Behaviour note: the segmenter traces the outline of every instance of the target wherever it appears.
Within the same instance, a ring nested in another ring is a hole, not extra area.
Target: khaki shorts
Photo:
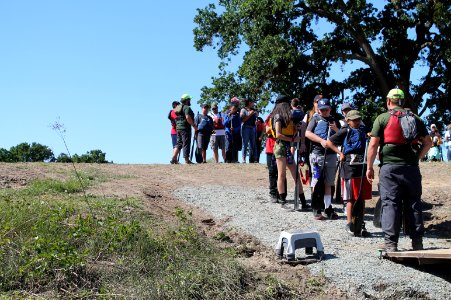
[[[290,150],[290,146],[291,146],[290,142],[283,141],[279,140],[277,140],[274,146],[273,152],[276,159],[282,158],[286,158],[287,160],[287,164],[293,164],[294,162],[294,160]]]

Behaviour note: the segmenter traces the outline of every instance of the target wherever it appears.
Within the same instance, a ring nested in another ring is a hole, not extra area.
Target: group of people
[[[173,124],[172,132],[174,149],[171,163],[178,163],[178,154],[182,149],[186,164],[192,163],[189,157],[190,149],[191,127],[193,127],[197,138],[198,147],[203,150],[207,149],[210,139],[214,154],[214,160],[218,162],[218,149],[222,149],[222,154],[225,162],[238,162],[238,151],[242,150],[242,162],[246,162],[246,156],[249,148],[249,162],[259,162],[257,142],[266,133],[266,143],[265,148],[269,179],[269,193],[273,203],[287,204],[287,168],[290,173],[296,187],[295,201],[301,203],[301,210],[312,210],[316,220],[339,219],[332,205],[332,200],[338,168],[340,181],[341,197],[344,203],[347,219],[345,230],[351,234],[363,236],[365,231],[364,222],[359,229],[354,227],[353,207],[359,201],[364,202],[372,197],[372,183],[374,179],[374,163],[377,156],[380,163],[379,188],[382,205],[381,223],[384,234],[384,248],[388,251],[396,251],[402,223],[412,239],[412,247],[416,250],[422,249],[423,223],[421,203],[421,176],[418,161],[427,154],[432,144],[432,140],[423,121],[409,110],[403,108],[405,94],[399,89],[391,89],[387,95],[386,100],[388,111],[377,117],[370,132],[363,122],[361,113],[348,103],[343,103],[341,109],[345,120],[339,120],[331,114],[331,102],[320,94],[315,97],[312,110],[304,114],[299,99],[280,95],[276,100],[274,108],[265,121],[259,119],[252,100],[244,100],[244,108],[239,109],[239,100],[234,97],[225,113],[219,112],[217,105],[213,103],[211,114],[207,103],[202,106],[202,113],[195,117],[190,107],[191,96],[183,94],[180,103],[174,102],[169,117]],[[312,192],[311,207],[307,204],[302,185],[302,181],[309,184]],[[308,165],[311,175],[308,182],[301,180],[300,166],[304,164]],[[257,122],[262,122],[261,133],[257,129]],[[409,121],[403,123],[399,120],[404,117]],[[201,155],[205,163],[205,151]]]
[[[241,101],[235,97],[231,99],[231,104],[226,112],[219,111],[218,105],[214,102],[210,107],[210,103],[201,105],[201,112],[195,116],[190,106],[191,96],[184,94],[181,98],[180,102],[175,100],[172,104],[172,109],[169,113],[168,118],[171,122],[171,134],[173,150],[171,164],[179,164],[179,154],[183,149],[183,156],[186,164],[192,164],[192,155],[193,151],[190,151],[191,144],[192,128],[194,129],[194,138],[193,142],[197,147],[202,159],[198,163],[207,163],[206,155],[209,144],[213,152],[213,158],[216,163],[219,163],[219,150],[221,150],[222,159],[226,163],[239,163],[238,151],[242,151],[242,163],[246,163],[249,156],[248,163],[258,163],[260,160],[260,156],[264,131],[263,126],[264,122],[259,113],[254,107],[254,102],[248,99],[244,100],[244,107],[240,109],[240,105]]]

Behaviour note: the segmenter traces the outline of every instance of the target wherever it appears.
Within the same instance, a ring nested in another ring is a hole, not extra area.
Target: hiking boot
[[[415,251],[422,250],[424,249],[423,244],[423,243],[422,239],[412,239],[412,249]]]
[[[389,244],[385,243],[381,245],[380,244],[379,248],[384,251],[387,252],[396,252],[398,251],[397,246],[397,244]]]
[[[347,225],[346,223],[345,230],[349,235],[353,236],[354,234],[353,225],[352,223],[348,223]]]
[[[279,204],[280,202],[283,207],[287,202],[286,199],[287,193],[281,193],[283,194],[279,194],[280,198]]]
[[[303,193],[299,195],[299,199],[301,203],[301,209],[303,210],[307,210],[311,209],[310,205],[309,205],[306,203],[305,194]]]
[[[337,214],[332,207],[333,206],[329,206],[329,208],[325,209],[325,212],[328,218],[328,219],[333,220],[337,220],[339,218]]]
[[[185,159],[185,164],[194,164],[191,160],[187,159],[186,161]]]
[[[171,159],[170,164],[179,164],[179,162],[177,160]]]
[[[270,199],[272,203],[278,203],[278,196],[275,194],[270,194]]]

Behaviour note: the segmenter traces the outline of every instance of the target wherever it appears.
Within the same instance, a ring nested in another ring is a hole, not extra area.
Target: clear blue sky
[[[107,153],[107,159],[116,163],[168,163],[171,155],[170,124],[166,118],[172,101],[178,100],[184,92],[193,96],[193,111],[199,111],[198,102],[201,87],[211,83],[211,76],[216,76],[219,60],[211,48],[198,53],[193,46],[193,19],[196,14],[196,8],[204,8],[211,0],[181,1],[156,1],[134,0],[130,1],[84,0],[71,1],[49,0],[35,1],[29,0],[0,2],[0,101],[1,105],[0,126],[0,147],[8,149],[22,142],[37,142],[50,147],[56,156],[65,151],[62,140],[49,126],[59,120],[66,128],[66,141],[72,154],[83,154],[90,150],[99,149]],[[338,69],[334,76],[343,76],[343,72]]]
[[[201,87],[209,84],[212,76],[217,74],[218,59],[212,49],[198,53],[193,47],[193,20],[197,9],[205,6],[211,1],[147,1],[143,0],[127,1],[86,0],[66,1],[52,0],[30,1],[1,1],[0,6],[0,98],[1,104],[0,129],[0,147],[8,149],[22,142],[36,142],[49,146],[56,156],[65,151],[62,141],[50,127],[59,117],[66,129],[66,139],[71,153],[83,154],[90,150],[99,149],[107,153],[107,159],[119,163],[168,163],[170,159],[170,123],[166,118],[172,100],[178,100],[183,93],[190,93],[194,99],[193,110],[199,110],[197,103]]]

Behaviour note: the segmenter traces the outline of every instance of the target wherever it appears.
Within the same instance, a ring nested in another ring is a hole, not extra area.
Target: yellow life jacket
[[[296,131],[296,127],[293,121],[291,119],[290,122],[287,127],[282,127],[282,131],[281,133],[286,136],[291,137],[295,136],[297,129]],[[270,130],[272,135],[276,138],[275,127],[273,124],[273,118],[270,118],[269,123]]]

